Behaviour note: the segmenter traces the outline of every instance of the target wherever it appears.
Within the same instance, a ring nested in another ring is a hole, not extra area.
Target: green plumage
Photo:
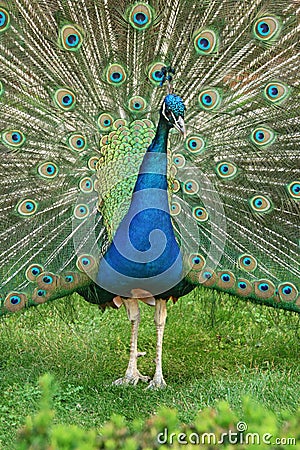
[[[186,140],[181,139],[175,130],[171,132],[168,147],[168,178],[170,209],[177,241],[182,251],[186,283],[222,290],[269,305],[300,312],[299,212],[300,208],[298,42],[297,1],[288,1],[174,0],[139,2],[84,0],[0,1],[0,157],[1,271],[0,314],[15,311],[78,291],[90,301],[103,305],[112,302],[95,284],[98,265],[128,209],[142,159],[154,136],[165,91],[160,85],[162,67],[172,65],[176,70],[173,86],[185,103]]]

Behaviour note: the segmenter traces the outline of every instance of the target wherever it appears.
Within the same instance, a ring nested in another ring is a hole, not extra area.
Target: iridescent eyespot
[[[120,119],[116,119],[113,123],[113,129],[117,130],[118,129],[122,127],[128,126],[127,125],[127,121],[124,119],[118,118]]]
[[[203,29],[205,30],[197,31],[195,34],[193,39],[194,45],[196,52],[202,55],[205,55],[210,54],[216,51],[218,46],[218,38],[215,32],[211,29]]]
[[[24,134],[19,130],[7,130],[9,131],[4,131],[1,136],[2,140],[5,145],[10,147],[19,148],[25,143],[26,139]]]
[[[196,220],[200,222],[204,222],[208,220],[208,214],[205,208],[204,207],[196,206],[198,207],[194,207],[192,211],[193,216]]]
[[[70,283],[74,282],[74,278],[73,275],[66,275],[65,277],[65,281],[68,283]]]
[[[203,256],[199,254],[191,254],[189,258],[189,266],[194,270],[200,270],[204,267],[205,263],[205,260]]]
[[[19,204],[17,206],[17,210],[20,215],[25,216],[30,216],[36,213],[38,208],[38,203],[34,200],[30,199],[26,199],[19,202]]]
[[[87,141],[86,137],[82,134],[78,133],[73,133],[75,134],[71,134],[68,138],[68,144],[71,149],[75,151],[80,152],[86,149],[87,145]]]
[[[179,192],[180,190],[180,188],[181,186],[179,181],[175,179],[174,181],[173,179],[172,188],[172,192],[175,193]]]
[[[289,87],[286,85],[280,82],[269,82],[265,87],[263,91],[264,95],[265,98],[269,101],[275,104],[279,104],[287,98],[290,92]]]
[[[250,295],[253,289],[252,285],[248,280],[239,278],[237,282],[236,293],[241,296],[245,296],[245,297]]]
[[[74,210],[74,215],[76,219],[85,219],[89,214],[89,209],[88,205],[82,204],[78,205],[77,205]]]
[[[88,161],[88,168],[93,171],[96,171],[97,165],[99,161],[99,158],[96,156],[91,157]]]
[[[221,102],[221,97],[219,91],[216,89],[207,89],[199,93],[199,103],[200,107],[204,110],[212,110],[216,109],[220,106]]]
[[[199,190],[199,184],[194,180],[190,179],[185,182],[183,186],[183,190],[186,194],[191,195],[192,195],[196,194]]]
[[[86,254],[80,256],[77,261],[76,264],[78,268],[81,272],[89,272],[92,270],[96,267],[96,262],[93,256],[91,255]]]
[[[110,130],[114,122],[114,120],[112,116],[110,114],[106,113],[103,113],[98,116],[97,123],[98,126],[101,131],[106,131]]]
[[[25,273],[25,275],[28,281],[34,282],[36,279],[44,270],[42,266],[38,264],[31,264],[27,269]]]
[[[126,80],[127,76],[126,75],[125,69],[119,64],[111,64],[106,70],[106,79],[108,83],[115,86],[119,86],[123,84]]]
[[[151,24],[153,19],[153,15],[152,10],[147,4],[143,3],[138,3],[132,7],[129,13],[129,21],[132,26],[136,29],[140,30],[144,30],[148,28]]]
[[[50,179],[54,178],[58,175],[59,171],[59,169],[57,165],[52,162],[45,162],[38,167],[38,172],[42,177]]]
[[[128,106],[129,110],[133,112],[141,112],[145,110],[146,106],[147,105],[145,100],[141,97],[140,96],[136,96],[129,99]]]
[[[217,283],[220,288],[225,289],[231,289],[235,284],[235,277],[233,273],[229,271],[223,271],[217,273]]]
[[[300,199],[300,180],[298,181],[294,181],[290,183],[287,185],[286,186],[287,191],[292,198],[296,199]]]
[[[257,260],[252,256],[248,254],[242,254],[238,259],[238,264],[240,268],[246,271],[253,271],[256,269],[257,265]]]
[[[32,296],[32,300],[33,300],[35,304],[42,304],[46,302],[51,296],[51,288],[49,292],[48,293],[47,289],[40,288],[36,288],[33,293]]]
[[[258,127],[252,131],[250,138],[252,142],[256,145],[260,147],[265,147],[273,143],[276,137],[276,135],[274,131],[269,128],[263,127]]]
[[[223,179],[230,179],[234,178],[237,174],[237,167],[235,164],[228,162],[220,162],[216,167],[216,172],[219,177]]]
[[[216,280],[216,275],[213,270],[207,267],[206,267],[200,272],[198,280],[200,284],[202,284],[205,286],[212,286],[215,284]]]
[[[60,45],[63,49],[75,52],[75,51],[79,50],[83,42],[83,35],[82,33],[77,26],[73,25],[64,25],[60,30],[60,36],[59,34],[60,39],[59,43]]]
[[[176,167],[178,169],[185,167],[186,161],[183,155],[181,154],[175,154],[173,157],[173,163]]]
[[[278,286],[278,293],[281,300],[287,302],[293,301],[297,298],[298,294],[298,291],[296,287],[291,283],[283,283]]]
[[[190,152],[194,154],[198,154],[203,152],[205,148],[205,142],[203,138],[195,135],[196,136],[192,136],[188,137],[185,143],[185,148]]]
[[[178,202],[174,201],[173,201],[170,208],[170,212],[171,216],[178,216],[176,215],[180,214],[181,210],[182,209],[180,204]]]
[[[267,212],[270,210],[272,205],[270,200],[266,197],[261,195],[256,195],[249,200],[250,207],[256,212],[262,213]]]
[[[274,16],[266,16],[257,20],[254,25],[253,30],[255,38],[256,38],[262,41],[268,41],[278,36],[279,32],[280,32],[281,26],[280,22],[278,18]]]
[[[57,286],[58,282],[58,276],[50,272],[42,272],[41,274],[37,276],[36,281],[38,288],[45,290],[48,292],[52,292]]]
[[[27,296],[25,294],[17,292],[12,292],[7,295],[7,296],[4,301],[4,307],[7,311],[14,312],[21,310],[25,305],[27,300]]]
[[[60,88],[55,92],[54,97],[55,104],[61,109],[65,111],[69,111],[73,109],[74,108],[76,103],[76,99],[75,95],[71,90],[64,88]]]
[[[6,9],[5,9],[2,7],[0,7],[0,33],[8,29],[10,25],[10,16]]]
[[[80,190],[84,193],[90,193],[92,192],[94,188],[94,184],[92,179],[90,177],[86,177],[81,180],[80,179],[79,186]]]
[[[148,72],[148,76],[151,82],[157,86],[158,86],[163,79],[164,76],[162,72],[161,71],[164,66],[166,65],[160,62],[156,62],[158,63],[154,63],[149,69]]]
[[[273,296],[275,292],[275,287],[273,283],[271,281],[263,279],[264,280],[259,280],[254,283],[254,287],[255,293],[259,298],[262,298],[267,299]]]

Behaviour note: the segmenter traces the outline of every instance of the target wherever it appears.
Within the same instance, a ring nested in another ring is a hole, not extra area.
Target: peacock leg
[[[163,377],[162,368],[162,353],[163,337],[165,325],[167,314],[166,300],[157,299],[155,305],[155,316],[154,320],[156,325],[157,335],[157,340],[156,363],[156,369],[154,377],[147,388],[152,389],[161,388],[165,388],[166,384]]]
[[[140,321],[140,312],[138,303],[138,299],[121,299],[126,309],[128,317],[131,323],[130,355],[129,363],[124,377],[116,380],[113,384],[118,385],[127,384],[131,384],[136,385],[139,380],[146,382],[149,382],[149,377],[141,375],[137,368],[137,360],[138,354],[137,347],[138,333],[138,329]]]

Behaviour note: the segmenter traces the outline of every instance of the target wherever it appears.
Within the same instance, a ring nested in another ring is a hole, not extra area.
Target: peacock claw
[[[149,390],[147,389],[151,390],[162,389],[166,388],[167,385],[163,377],[162,376],[160,377],[154,377],[150,382],[146,389]]]
[[[131,374],[126,375],[123,377],[116,380],[111,384],[116,385],[132,385],[136,386],[139,381],[145,382],[149,382],[150,378],[151,377],[141,375],[141,374],[137,369],[137,371]]]

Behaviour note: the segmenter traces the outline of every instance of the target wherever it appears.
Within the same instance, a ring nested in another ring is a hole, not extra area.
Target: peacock
[[[299,84],[299,1],[292,0],[0,0],[0,164],[1,260],[0,316],[76,293],[101,308],[125,306],[131,326],[130,357],[125,375],[114,382],[118,385],[149,381],[148,388],[165,387],[162,366],[162,346],[168,299],[175,301],[200,285],[277,308],[300,312],[299,247],[300,243]],[[137,369],[140,301],[155,307],[154,319],[157,332],[156,370],[152,381]]]

